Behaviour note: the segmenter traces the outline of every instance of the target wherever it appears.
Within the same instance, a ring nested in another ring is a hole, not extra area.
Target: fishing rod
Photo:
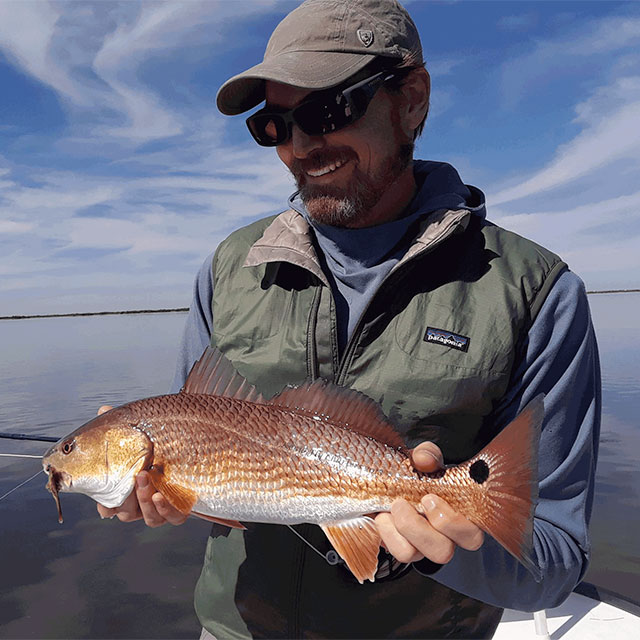
[[[14,433],[4,433],[0,432],[0,438],[12,439],[25,440],[37,441],[50,442],[56,442],[60,439],[56,437],[43,436],[39,435],[18,434]]]

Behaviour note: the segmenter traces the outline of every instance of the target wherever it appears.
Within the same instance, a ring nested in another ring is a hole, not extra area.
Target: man
[[[445,163],[413,161],[413,143],[427,116],[430,85],[415,24],[396,0],[309,0],[286,17],[273,33],[262,63],[224,83],[216,101],[223,114],[238,114],[266,102],[247,122],[257,143],[274,147],[299,184],[288,211],[235,232],[207,259],[197,279],[174,387],[176,391],[207,344],[217,345],[265,396],[306,378],[322,377],[360,390],[378,401],[413,448],[413,466],[425,472],[468,459],[489,441],[537,394],[546,394],[539,472],[541,492],[535,520],[535,554],[544,579],[539,583],[494,541],[436,496],[423,497],[424,516],[403,500],[375,519],[384,543],[375,583],[359,585],[332,554],[320,528],[249,525],[246,533],[214,525],[195,599],[204,637],[420,637],[491,638],[505,606],[532,611],[560,604],[586,571],[589,547],[586,529],[591,507],[599,421],[599,374],[596,348],[583,286],[555,254],[486,221],[483,194],[461,182],[456,171]],[[184,520],[150,485],[142,472],[135,494],[119,509],[98,508],[103,516],[117,514],[123,521],[143,518],[151,526]],[[430,339],[436,330],[453,337],[447,346]]]

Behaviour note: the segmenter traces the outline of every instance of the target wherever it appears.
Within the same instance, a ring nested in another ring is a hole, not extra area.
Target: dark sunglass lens
[[[299,126],[309,135],[320,135],[335,131],[349,124],[352,120],[350,106],[341,92],[316,98],[302,104],[295,110],[294,117]]]
[[[258,143],[264,146],[274,146],[285,141],[287,137],[287,128],[281,116],[277,114],[262,114],[258,113],[247,119],[247,123],[252,134]]]
[[[366,111],[371,98],[363,89],[359,88],[350,93],[350,98],[353,108],[357,115],[356,117],[358,117]]]

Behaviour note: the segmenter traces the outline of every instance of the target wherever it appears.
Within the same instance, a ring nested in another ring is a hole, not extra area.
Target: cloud
[[[0,47],[9,58],[13,60],[27,73],[71,100],[83,103],[82,92],[79,91],[69,73],[69,69],[51,55],[51,47],[63,6],[42,2],[2,2],[0,6]]]
[[[34,225],[29,223],[12,221],[13,220],[0,220],[0,234],[18,234],[25,233],[33,229]]]
[[[80,3],[36,2],[0,2],[0,48],[20,69],[59,94],[69,107],[91,112],[91,137],[117,136],[135,145],[184,133],[192,122],[184,112],[167,104],[154,90],[141,81],[139,70],[152,57],[167,56],[170,51],[206,43],[209,47],[230,37],[224,30],[224,21],[230,18],[246,19],[272,10],[274,2],[229,2],[225,0],[196,0],[189,2],[84,2]]]
[[[201,261],[234,229],[259,217],[282,210],[286,197],[292,190],[291,180],[272,150],[258,150],[249,141],[241,147],[219,148],[201,156],[180,175],[152,175],[168,169],[159,165],[149,175],[112,177],[104,175],[87,175],[71,171],[39,171],[36,184],[24,185],[14,173],[5,173],[9,187],[3,191],[4,200],[0,208],[0,291],[28,297],[48,287],[55,291],[78,291],[89,286],[113,288],[113,283],[126,281],[127,291],[143,291],[158,286],[158,277],[167,286],[164,305],[173,306],[179,292],[180,305],[186,304],[192,278]],[[22,309],[37,310],[37,300],[47,300],[46,312],[63,308],[48,297],[36,297]],[[8,241],[21,233],[19,244]],[[108,215],[96,215],[96,211],[109,211]]]
[[[640,160],[640,76],[616,79],[610,86],[598,88],[590,98],[575,107],[576,117],[574,122],[583,126],[582,131],[568,143],[559,147],[552,161],[540,171],[513,186],[494,193],[491,198],[492,204],[497,205],[561,187],[584,176],[600,171],[605,167],[623,159],[637,167]]]
[[[454,68],[463,63],[465,59],[461,57],[442,57],[440,58],[430,59],[426,61],[426,66],[432,78],[439,78],[450,74]]]
[[[561,255],[573,271],[579,274],[591,289],[637,288],[640,269],[640,256],[637,249],[640,244],[640,218],[636,212],[640,211],[640,189],[632,194],[580,205],[572,208],[544,210],[531,209],[528,213],[514,214],[491,206],[491,218],[502,226],[534,240]]]
[[[557,37],[536,40],[530,50],[526,53],[506,62],[502,67],[502,92],[505,105],[511,109],[527,95],[535,91],[541,84],[553,79],[570,76],[580,69],[593,76],[599,67],[608,65],[608,55],[625,51],[634,52],[640,42],[640,17],[631,16],[610,16],[584,24],[576,20],[570,26],[561,28]]]

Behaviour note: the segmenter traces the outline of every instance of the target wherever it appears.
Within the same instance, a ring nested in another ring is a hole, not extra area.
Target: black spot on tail
[[[484,460],[478,460],[473,463],[469,469],[469,475],[476,483],[481,484],[485,482],[489,476],[489,467]]]

